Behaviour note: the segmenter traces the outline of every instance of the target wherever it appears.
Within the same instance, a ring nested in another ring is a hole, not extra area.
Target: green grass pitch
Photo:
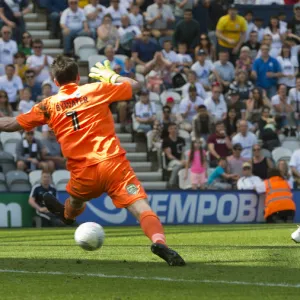
[[[143,235],[139,227],[113,227],[105,228],[106,238],[104,246],[99,251],[87,252],[76,246],[73,237],[75,228],[61,229],[30,229],[0,230],[0,299],[34,300],[61,299],[65,300],[80,299],[89,300],[108,299],[112,300],[151,299],[207,299],[212,300],[225,299],[250,300],[270,299],[275,300],[290,299],[300,299],[300,246],[290,240],[290,234],[296,229],[295,225],[201,225],[197,226],[166,226],[167,243],[179,252],[186,259],[187,267],[170,267],[150,252],[150,243]]]

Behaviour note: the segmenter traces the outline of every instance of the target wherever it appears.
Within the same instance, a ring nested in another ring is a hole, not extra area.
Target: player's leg
[[[140,225],[145,234],[152,242],[151,251],[158,256],[163,259],[171,266],[184,266],[185,262],[179,254],[175,251],[169,248],[166,244],[166,240],[163,227],[157,215],[153,212],[146,199],[140,199],[142,200],[137,200],[130,205],[126,207],[129,212],[140,222]]]
[[[151,251],[166,261],[170,265],[184,265],[185,263],[178,253],[167,247],[163,227],[157,215],[152,210],[147,201],[147,195],[142,187],[125,156],[120,158],[117,160],[107,160],[102,164],[103,171],[106,170],[107,174],[112,174],[107,181],[107,184],[105,190],[110,197],[117,208],[126,208],[140,223],[140,225],[145,234],[153,243],[151,247]]]

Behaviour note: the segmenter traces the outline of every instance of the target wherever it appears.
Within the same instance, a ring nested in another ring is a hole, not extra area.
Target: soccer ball
[[[99,249],[103,244],[105,236],[105,234],[102,226],[94,222],[87,222],[82,224],[76,229],[74,237],[77,244],[78,245],[85,250],[89,251],[93,251]]]

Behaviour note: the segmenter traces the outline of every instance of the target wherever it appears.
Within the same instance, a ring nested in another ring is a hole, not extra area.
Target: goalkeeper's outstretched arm
[[[135,80],[132,79],[127,77],[126,77],[121,76],[116,79],[116,83],[129,82],[132,88],[132,92],[133,94],[137,93],[140,89],[141,87],[140,83]]]
[[[19,123],[17,121],[15,117],[3,117],[1,118],[0,119],[0,133],[1,131],[8,132],[13,132],[23,130],[23,129]]]

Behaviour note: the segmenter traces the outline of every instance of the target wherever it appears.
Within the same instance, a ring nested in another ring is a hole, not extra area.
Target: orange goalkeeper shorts
[[[99,197],[101,194],[106,192],[110,197],[117,208],[124,208],[141,199],[147,199],[147,195],[144,190],[124,154],[124,155],[103,161],[96,165],[89,166],[85,168],[73,170],[71,172],[71,177],[67,185],[67,191],[70,195],[83,200],[86,201]]]

